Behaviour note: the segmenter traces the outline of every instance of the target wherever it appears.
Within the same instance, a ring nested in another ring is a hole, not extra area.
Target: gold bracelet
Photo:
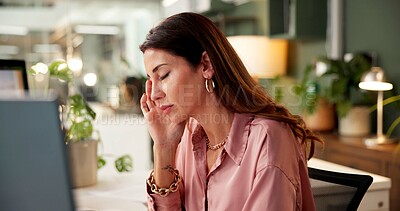
[[[171,193],[176,192],[178,189],[179,182],[181,182],[181,176],[179,175],[179,171],[176,169],[175,168],[173,172],[175,176],[174,181],[169,187],[170,188],[162,188],[158,187],[155,183],[154,174],[154,170],[152,170],[148,179],[147,180],[147,184],[149,185],[152,192],[161,196],[164,197],[168,196],[170,192]]]

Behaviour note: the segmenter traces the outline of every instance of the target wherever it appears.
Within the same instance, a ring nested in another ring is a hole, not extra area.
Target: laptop
[[[67,155],[64,140],[64,135],[61,129],[58,108],[58,101],[56,95],[50,93],[47,97],[32,96],[26,93],[22,94],[8,91],[0,94],[0,210],[9,211],[73,211],[75,208],[73,197],[69,172]]]

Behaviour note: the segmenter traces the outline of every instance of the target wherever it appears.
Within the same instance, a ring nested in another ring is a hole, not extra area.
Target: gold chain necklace
[[[219,143],[215,145],[211,145],[207,136],[205,136],[207,148],[211,150],[217,150],[224,146],[226,143],[226,139],[229,137],[227,136],[225,137],[222,142]]]

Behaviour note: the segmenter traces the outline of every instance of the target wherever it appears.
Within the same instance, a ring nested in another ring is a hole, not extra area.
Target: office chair
[[[308,167],[309,175],[310,179],[313,180],[315,185],[313,189],[314,198],[317,210],[326,211],[356,211],[358,208],[361,201],[368,189],[372,183],[373,179],[370,175],[363,175],[346,173],[336,172],[319,169]],[[332,183],[328,186],[327,188],[327,183]]]

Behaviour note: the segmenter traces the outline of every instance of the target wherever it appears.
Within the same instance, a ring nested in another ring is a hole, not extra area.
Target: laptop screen
[[[5,95],[0,92],[0,210],[15,211],[27,210],[34,211],[44,210],[73,211],[74,207],[66,150],[64,142],[64,135],[61,131],[58,108],[58,100],[54,97],[39,98],[34,98],[27,96],[19,96],[15,97],[9,94]]]
[[[24,90],[28,89],[27,74],[26,70],[25,61],[23,60],[1,60],[0,58],[0,90]]]

